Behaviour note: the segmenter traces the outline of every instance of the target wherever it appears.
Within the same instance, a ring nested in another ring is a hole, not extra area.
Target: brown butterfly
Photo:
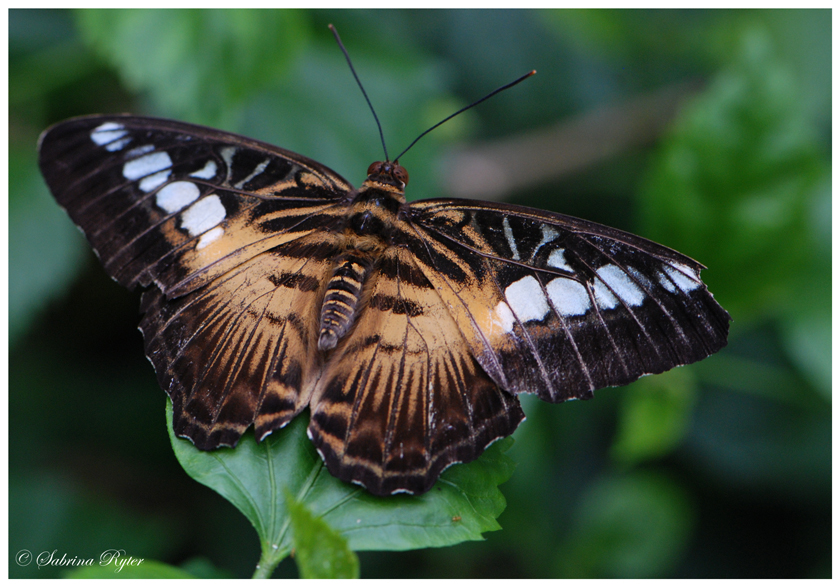
[[[590,398],[598,388],[627,384],[639,377],[703,359],[726,345],[730,318],[699,278],[702,265],[670,249],[628,233],[564,215],[516,206],[466,200],[436,199],[405,203],[406,170],[395,162],[374,162],[358,191],[331,169],[300,155],[241,136],[179,122],[123,115],[74,118],[47,129],[39,141],[39,166],[53,194],[85,234],[110,275],[125,287],[143,286],[141,331],[159,382],[173,402],[175,431],[204,451],[235,444],[252,423],[258,440],[283,426],[308,406],[311,413],[308,433],[331,473],[379,495],[426,492],[449,465],[475,460],[493,441],[511,434],[524,418],[516,395],[528,391],[549,402]]]

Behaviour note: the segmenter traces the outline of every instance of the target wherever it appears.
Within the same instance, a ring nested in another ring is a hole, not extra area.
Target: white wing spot
[[[126,137],[115,141],[105,146],[106,150],[110,152],[113,152],[121,150],[125,147],[132,141],[132,137]]]
[[[672,281],[664,273],[660,272],[658,274],[658,281],[665,289],[671,293],[676,293],[676,287]]]
[[[510,333],[513,329],[515,322],[515,317],[507,303],[504,301],[500,301],[493,311],[493,322],[499,324],[505,333]]]
[[[233,165],[233,158],[237,150],[237,148],[233,146],[229,146],[221,149],[220,154],[226,165],[226,177],[224,183],[228,184],[231,178],[232,169]]]
[[[129,150],[125,155],[126,160],[134,159],[139,157],[144,154],[149,153],[155,149],[154,145],[148,144]]]
[[[531,256],[532,261],[534,259],[541,248],[555,239],[560,235],[554,228],[549,225],[542,224],[540,226],[542,234],[541,240],[535,248]]]
[[[632,267],[628,267],[627,272],[632,275],[643,288],[650,290],[652,286],[651,281],[644,275],[636,269]]]
[[[182,214],[182,228],[188,230],[192,236],[196,236],[205,232],[213,228],[224,220],[226,215],[225,209],[217,194],[213,194],[200,199],[195,203]]]
[[[638,306],[642,304],[646,296],[644,292],[622,269],[615,265],[611,264],[600,267],[596,272],[598,276],[610,289],[610,296],[615,300],[615,295],[628,305],[633,306]]]
[[[531,276],[527,276],[508,286],[505,291],[505,295],[508,302],[515,315],[522,323],[531,320],[541,320],[549,313],[549,306],[541,287],[535,277]]]
[[[665,265],[664,270],[670,278],[669,280],[660,274],[660,282],[669,292],[674,292],[674,284],[682,291],[687,293],[696,289],[700,286],[700,279],[696,272],[684,265],[679,263],[673,263],[673,265]]]
[[[512,258],[515,260],[520,260],[520,256],[516,244],[509,221],[508,217],[503,217],[503,228],[506,239],[512,252]]]
[[[598,307],[604,310],[609,310],[615,308],[618,304],[618,300],[604,283],[601,279],[593,279],[593,291]]]
[[[99,145],[102,145],[115,139],[124,136],[127,132],[122,124],[111,121],[102,124],[95,128],[91,133],[91,137],[94,142]]]
[[[270,158],[266,158],[264,161],[257,165],[253,172],[232,187],[240,189],[248,182],[263,172],[270,162]]]
[[[198,250],[202,249],[223,236],[225,230],[220,226],[218,226],[203,234],[196,245],[196,249]]]
[[[217,166],[215,161],[209,160],[203,168],[190,174],[190,177],[194,177],[200,179],[204,179],[208,180],[213,178],[216,174],[217,170]]]
[[[159,191],[156,196],[156,205],[170,214],[180,211],[198,199],[200,195],[200,190],[193,182],[177,181],[166,186]]]
[[[153,190],[167,180],[171,171],[172,162],[167,152],[150,152],[154,150],[154,145],[145,145],[127,152],[126,157],[138,156],[123,165],[123,176],[130,181],[141,179],[139,188],[146,192]]]
[[[564,252],[565,254],[565,249],[559,248],[552,251],[549,256],[547,260],[547,264],[552,267],[564,270],[569,272],[573,272],[572,268],[568,264],[565,259]]]
[[[587,290],[585,286],[575,280],[563,278],[556,278],[548,283],[546,287],[547,292],[552,305],[558,313],[564,316],[584,315],[591,308],[591,301]]]
[[[111,152],[117,151],[123,149],[132,139],[126,136],[128,132],[121,123],[110,122],[106,122],[95,128],[91,133],[91,138],[93,142]]]
[[[143,178],[139,183],[139,186],[142,191],[147,192],[152,191],[167,181],[170,174],[170,170],[165,170]]]

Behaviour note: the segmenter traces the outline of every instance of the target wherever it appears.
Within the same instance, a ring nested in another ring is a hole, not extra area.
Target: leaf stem
[[[270,544],[264,543],[262,547],[261,557],[252,576],[253,579],[269,579],[278,565],[289,555],[290,550],[284,549],[283,551],[277,550]]]

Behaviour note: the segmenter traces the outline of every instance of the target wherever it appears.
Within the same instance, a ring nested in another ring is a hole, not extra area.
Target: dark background
[[[215,126],[283,146],[325,163],[358,186],[369,163],[382,157],[378,132],[326,24],[336,24],[377,109],[392,156],[428,127],[460,107],[533,68],[538,75],[439,128],[400,160],[410,171],[409,199],[453,195],[499,199],[573,214],[637,233],[677,249],[709,266],[703,278],[734,319],[729,346],[710,360],[616,390],[600,390],[593,401],[550,406],[524,397],[527,416],[509,453],[519,465],[502,489],[509,504],[487,541],[405,553],[360,553],[362,577],[829,577],[831,573],[831,373],[830,280],[831,12],[826,11],[10,11],[10,177],[9,274],[10,382],[9,415],[9,576],[58,577],[64,569],[17,566],[14,557],[21,549],[94,557],[109,547],[183,567],[200,575],[250,576],[260,553],[256,533],[232,505],[186,476],[172,455],[165,428],[164,397],[142,352],[137,293],[128,293],[109,280],[77,230],[48,194],[36,167],[36,137],[48,125],[73,115],[129,111]],[[277,575],[296,576],[293,562],[285,560]]]

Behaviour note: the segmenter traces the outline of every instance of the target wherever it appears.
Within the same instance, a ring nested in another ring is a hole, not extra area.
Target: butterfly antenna
[[[532,70],[514,81],[496,89],[480,99],[462,108],[425,131],[416,138],[407,148],[403,150],[395,160],[396,162],[425,135],[461,113],[477,105],[499,93],[518,84],[536,73],[536,70]]]
[[[332,32],[335,38],[337,43],[342,51],[350,68],[352,73],[366,100],[376,122],[380,136],[386,161],[391,161],[388,157],[387,148],[385,144],[384,136],[380,122],[369,98],[353,66],[352,62],[348,53],[344,46],[336,29],[331,23],[328,26]]]

